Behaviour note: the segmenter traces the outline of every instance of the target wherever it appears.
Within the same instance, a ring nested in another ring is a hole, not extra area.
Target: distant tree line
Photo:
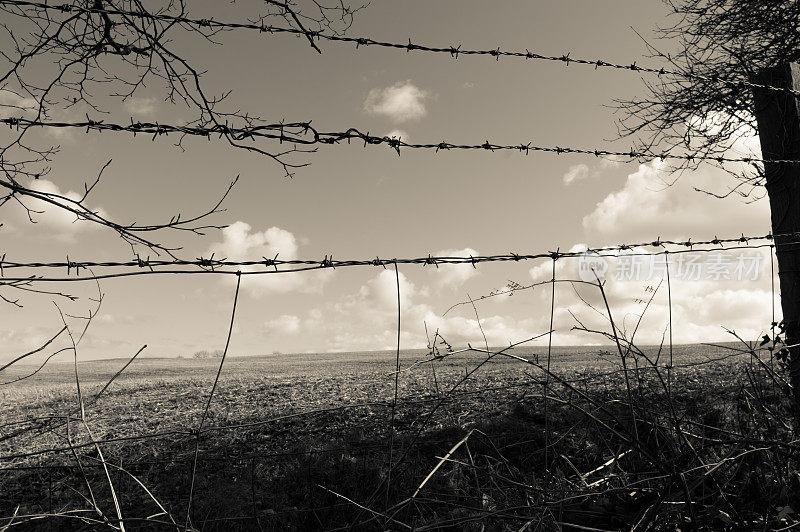
[[[223,350],[219,349],[213,351],[205,350],[201,350],[194,353],[192,357],[196,359],[202,359],[221,358],[223,355]]]

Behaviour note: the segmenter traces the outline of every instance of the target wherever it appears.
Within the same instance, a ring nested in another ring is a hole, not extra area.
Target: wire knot
[[[67,275],[69,275],[72,269],[74,269],[76,275],[79,275],[79,271],[82,266],[82,264],[77,262],[71,261],[67,255]]]
[[[204,267],[210,267],[213,272],[215,263],[214,258],[214,253],[212,253],[212,255],[208,258],[199,257],[197,259],[199,266]]]
[[[278,254],[276,253],[275,257],[271,259],[269,259],[264,256],[262,256],[265,268],[267,268],[271,266],[275,267],[275,271],[278,271],[277,264],[277,260]]]

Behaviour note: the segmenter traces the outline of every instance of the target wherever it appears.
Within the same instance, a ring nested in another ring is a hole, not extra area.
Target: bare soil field
[[[789,524],[798,494],[797,449],[788,427],[783,393],[766,364],[729,346],[675,346],[672,368],[665,368],[667,354],[653,347],[625,357],[625,366],[615,348],[554,348],[547,371],[546,349],[511,349],[516,358],[471,352],[433,359],[423,351],[403,352],[395,389],[395,353],[383,352],[232,357],[226,360],[202,430],[197,431],[220,359],[137,359],[105,388],[126,360],[88,361],[77,365],[86,423],[78,410],[74,364],[53,362],[34,376],[0,388],[0,516],[9,529],[78,530],[119,527],[115,498],[126,530],[184,530],[191,493],[190,527],[200,530],[552,530],[606,530],[749,527],[773,530]],[[21,365],[4,378],[11,380],[37,368]],[[657,371],[650,363],[660,356]]]

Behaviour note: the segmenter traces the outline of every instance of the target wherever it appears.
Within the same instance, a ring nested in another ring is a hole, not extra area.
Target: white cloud
[[[373,279],[368,282],[361,288],[360,293],[371,305],[383,310],[391,310],[397,308],[398,293],[398,282],[399,286],[401,309],[404,310],[410,306],[412,298],[417,294],[417,287],[401,272],[396,273],[392,270],[387,269],[381,272]]]
[[[294,235],[288,231],[276,227],[272,227],[262,232],[251,232],[251,226],[243,221],[238,221],[223,229],[223,243],[215,247],[225,256],[243,257],[251,255],[254,250],[266,256],[280,254],[282,259],[297,259],[298,246]]]
[[[38,229],[47,229],[51,235],[61,239],[66,238],[71,238],[73,234],[84,231],[98,229],[99,225],[79,217],[75,214],[66,210],[58,205],[75,209],[75,204],[67,200],[79,201],[83,196],[73,191],[62,192],[58,185],[47,179],[30,180],[28,188],[48,195],[56,205],[43,200],[26,197],[21,197],[21,201],[31,210],[31,217]],[[28,224],[28,216],[21,207],[12,208],[15,223],[21,227]],[[101,208],[93,208],[92,211],[98,215],[107,218],[107,213]],[[60,196],[69,200],[62,199],[53,196]]]
[[[148,116],[153,114],[157,108],[157,102],[155,98],[149,97],[131,97],[126,99],[123,105],[126,111],[127,111],[136,117],[141,116]]]
[[[374,88],[369,92],[364,104],[364,110],[370,113],[386,116],[396,122],[403,122],[411,120],[417,120],[425,116],[427,112],[424,101],[428,96],[427,92],[415,86],[408,80],[383,89]]]
[[[765,199],[748,204],[735,195],[721,199],[696,191],[695,187],[706,190],[719,191],[731,184],[732,177],[722,170],[711,167],[704,167],[697,171],[686,174],[670,185],[672,177],[665,162],[657,160],[650,163],[640,165],[637,171],[629,175],[626,182],[622,188],[609,194],[597,204],[593,212],[583,218],[583,226],[588,234],[614,238],[619,241],[634,239],[652,240],[659,236],[667,238],[699,238],[746,233],[765,234],[769,227],[769,205]]]
[[[576,181],[587,179],[590,175],[590,171],[589,167],[585,164],[581,163],[581,164],[571,166],[565,174],[564,173],[563,180],[564,184],[569,185]]]
[[[425,290],[400,271],[399,277],[401,304],[401,348],[424,348],[427,343],[426,328],[429,338],[437,331],[454,346],[482,347],[485,339],[493,347],[521,341],[546,332],[549,326],[551,288],[547,286],[525,291],[512,299],[501,297],[495,304],[495,299],[477,302],[480,325],[471,304],[459,305],[442,317],[441,312],[458,299],[445,302],[432,300]],[[712,280],[690,281],[678,279],[674,272],[671,283],[673,334],[676,343],[725,341],[735,340],[721,326],[732,328],[748,340],[756,339],[768,325],[771,313],[769,261],[762,260],[758,277],[755,281]],[[395,349],[397,338],[397,279],[394,270],[384,270],[365,282],[360,289],[328,302],[302,316],[296,328],[313,334],[325,350],[341,351]],[[608,343],[607,338],[575,330],[579,319],[588,329],[610,331],[604,303],[598,288],[584,284],[573,285],[557,284],[553,344],[571,345]],[[658,287],[659,278],[645,279],[640,282],[616,280],[613,267],[606,275],[604,289],[616,323],[630,336],[652,292],[646,286]],[[660,287],[636,335],[638,345],[661,343],[669,318],[666,282]],[[556,277],[560,279],[577,278],[576,258],[556,260]],[[546,260],[530,269],[535,281],[549,281],[553,262]],[[294,330],[295,319],[281,317],[274,325],[274,335],[281,328]],[[546,338],[531,344],[542,346]],[[584,245],[575,245],[573,250],[584,249]]]
[[[603,157],[599,162],[591,167],[589,165],[582,163],[571,166],[564,175],[562,179],[563,183],[568,186],[576,182],[589,179],[595,179],[603,175],[603,171],[608,169],[617,168],[623,164],[614,157]]]
[[[282,335],[295,335],[299,333],[301,326],[301,321],[299,317],[295,315],[283,315],[265,322],[262,326],[262,332],[265,336]]]
[[[756,281],[691,281],[672,278],[670,284],[672,303],[673,337],[676,343],[731,341],[736,340],[724,328],[735,330],[747,341],[758,339],[768,329],[771,318],[771,301],[769,270],[767,266]],[[612,276],[604,278],[604,290],[616,324],[630,336],[643,311],[645,315],[636,336],[638,344],[659,344],[667,328],[670,316],[667,283],[661,277],[642,282],[623,282]],[[579,299],[575,291],[562,289],[560,284],[556,293],[557,307],[562,310],[571,310],[579,320],[591,329],[610,331],[606,308],[599,289],[588,285],[582,285],[576,289],[598,312]],[[556,322],[556,327],[562,330],[571,323],[578,324],[571,316],[564,314]],[[648,308],[645,303],[653,294],[653,290],[658,290],[653,301]],[[595,335],[584,334],[584,341],[599,338]]]
[[[21,95],[13,91],[6,89],[0,89],[0,117],[17,117],[24,116],[29,118],[33,118],[40,112],[39,103],[35,98]],[[55,121],[64,122],[69,122],[74,121],[81,115],[75,112],[74,108],[66,109],[49,109],[45,108],[41,110],[44,116]],[[71,140],[74,136],[74,131],[69,128],[44,128],[42,132],[44,135],[62,140]]]
[[[263,231],[253,231],[250,225],[242,221],[238,221],[222,230],[223,241],[210,246],[208,254],[214,253],[215,258],[228,258],[232,260],[255,260],[263,258],[272,259],[277,255],[279,259],[290,260],[298,258],[298,243],[296,237],[290,232],[277,227],[272,227]],[[276,273],[244,276],[242,280],[242,288],[249,291],[251,295],[258,297],[272,293],[282,294],[291,292],[312,293],[319,293],[333,272],[328,269],[317,272],[285,273]],[[241,271],[269,271],[265,266],[244,267]]]
[[[619,259],[607,258],[610,268],[602,279],[605,296],[617,326],[630,337],[642,313],[646,312],[634,339],[638,345],[660,344],[667,329],[670,317],[669,294],[672,302],[673,338],[676,343],[736,341],[724,328],[736,330],[745,340],[756,340],[768,329],[772,310],[769,250],[746,250],[747,256],[760,256],[757,279],[753,280],[717,280],[704,276],[697,281],[679,274],[678,255],[670,255],[670,293],[662,268],[650,275],[644,266],[639,280],[627,280],[618,276]],[[578,344],[595,343],[602,340],[601,335],[570,330],[581,324],[591,330],[611,332],[605,301],[599,287],[586,284],[573,284],[561,283],[556,285],[554,327],[557,332],[557,344]],[[577,258],[562,258],[556,262],[556,279],[579,279]],[[534,281],[550,280],[552,263],[548,262],[539,267],[531,268],[530,272]],[[550,286],[539,292],[538,308],[549,318]],[[733,259],[738,252],[717,252]],[[643,249],[635,249],[619,255],[643,252]],[[713,261],[716,254],[709,254],[702,259]],[[638,257],[645,265],[650,257]],[[648,308],[647,303],[655,292],[655,296]],[[778,311],[780,303],[776,297]]]
[[[678,180],[664,161],[655,160],[638,166],[619,189],[609,192],[583,220],[584,231],[595,245],[613,245],[622,243],[654,241],[657,237],[681,240],[691,237],[695,240],[735,236],[741,234],[762,235],[770,231],[769,205],[766,199],[748,203],[735,194],[721,200],[694,189],[723,194],[735,185],[735,179],[723,170],[710,165],[682,174]],[[703,264],[699,280],[681,273],[679,263],[691,255],[670,255],[673,336],[676,342],[706,342],[735,340],[723,328],[735,329],[745,340],[754,340],[769,327],[772,309],[771,285],[779,281],[770,278],[770,250],[766,248],[693,255]],[[660,343],[669,321],[669,309],[664,269],[647,257],[640,257],[641,271],[636,282],[619,274],[625,271],[625,259],[608,257],[604,289],[616,323],[631,333],[654,289],[659,291],[647,311],[637,337],[639,344]],[[556,288],[555,326],[560,332],[577,324],[570,311],[590,329],[610,331],[605,305],[599,289],[585,284],[572,286],[560,283]],[[714,276],[710,262],[727,263],[729,273],[742,255],[747,264],[758,266],[756,278],[740,280]],[[597,170],[585,165],[572,166],[563,179],[566,184],[602,175],[602,169],[618,166],[616,161],[604,161]],[[758,138],[745,135],[734,143],[727,156],[758,156]],[[579,279],[579,258],[563,258],[556,262],[556,278],[561,279]],[[552,275],[552,262],[545,260],[529,270],[533,282],[548,281]],[[599,337],[585,334],[559,334],[561,343],[570,338],[578,342],[597,341]],[[617,253],[621,255],[654,251],[651,247]],[[541,304],[550,297],[548,291],[540,291]],[[585,244],[577,244],[571,251],[586,250]],[[781,305],[776,297],[778,313]]]
[[[657,159],[645,164],[641,164],[636,172],[630,174],[622,188],[607,195],[582,221],[587,234],[618,239],[637,239],[650,240],[660,236],[667,238],[708,238],[715,235],[764,234],[768,233],[770,220],[768,200],[764,199],[757,201],[744,200],[735,193],[722,200],[695,189],[722,195],[731,190],[737,183],[736,179],[723,169],[707,164],[694,171],[674,175],[666,162]],[[760,157],[759,138],[743,127],[726,155],[730,157]],[[712,117],[703,124],[692,123],[693,128],[706,130],[711,134],[718,130],[722,117]],[[730,163],[728,169],[734,171],[746,170],[745,164]]]
[[[456,288],[462,285],[467,281],[478,275],[479,271],[470,264],[441,264],[436,267],[431,268],[429,271],[436,276],[437,280],[443,285],[452,288]],[[452,249],[442,250],[436,253],[436,256],[448,257],[476,257],[480,255],[477,251],[471,248],[465,248],[461,249]]]
[[[323,310],[315,309],[309,313],[302,326],[306,330],[318,331],[326,340],[326,348],[337,351],[394,349],[397,341],[397,290],[398,278],[393,270],[385,270],[366,282],[356,293],[345,296],[335,302],[328,303]],[[506,345],[535,335],[535,320],[528,318],[518,320],[508,316],[481,315],[480,328],[471,306],[462,306],[464,312],[455,311],[444,317],[434,311],[433,307],[424,300],[427,295],[426,290],[417,286],[400,271],[399,276],[401,308],[401,345],[402,349],[423,348],[427,345],[425,326],[431,336],[437,330],[453,345],[462,346],[468,343],[478,347],[483,345],[482,327],[490,346]]]
[[[22,96],[8,89],[0,89],[0,114],[4,117],[18,117],[21,115],[30,115],[35,113],[37,108],[37,103],[35,99]]]
[[[591,167],[589,165],[581,163],[570,167],[564,175],[562,179],[563,183],[568,186],[576,182],[589,179],[595,179],[603,175],[603,171],[608,169],[620,167],[621,163],[613,158],[602,158],[599,163]]]

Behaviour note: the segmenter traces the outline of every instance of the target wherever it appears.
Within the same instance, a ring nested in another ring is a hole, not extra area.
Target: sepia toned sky
[[[206,140],[187,139],[182,150],[172,140],[75,132],[38,133],[37,140],[61,145],[50,175],[35,185],[49,191],[81,191],[107,161],[112,161],[88,203],[117,221],[155,223],[203,211],[215,203],[235,175],[241,178],[214,221],[229,227],[201,236],[165,231],[160,240],[181,247],[185,257],[282,258],[385,258],[453,254],[465,255],[537,252],[668,238],[708,238],[769,232],[766,201],[749,204],[738,198],[719,200],[695,191],[695,187],[723,193],[732,182],[725,172],[709,168],[670,176],[661,162],[627,163],[574,155],[403,151],[400,157],[386,147],[329,146],[295,160],[312,163],[289,180],[272,160]],[[239,32],[221,35],[219,47],[186,40],[186,56],[208,74],[203,78],[210,93],[231,90],[230,106],[273,120],[311,120],[321,130],[359,129],[378,135],[397,135],[410,142],[498,143],[629,149],[630,141],[618,141],[612,100],[643,94],[643,81],[635,73],[503,58],[447,56],[323,43],[321,56],[297,37]],[[664,21],[665,8],[659,1],[537,1],[407,0],[403,2],[375,2],[359,14],[348,34],[392,41],[524,50],[646,65],[644,37]],[[362,269],[244,277],[231,347],[232,355],[292,352],[392,349],[396,341],[396,280],[394,270]],[[403,348],[419,348],[437,328],[452,345],[481,341],[500,346],[546,332],[549,325],[550,287],[540,287],[447,310],[455,304],[484,296],[513,282],[524,285],[550,278],[551,262],[400,268]],[[146,343],[145,356],[175,356],[224,347],[235,279],[204,276],[155,276],[101,281],[102,304],[78,350],[82,359],[125,357]],[[731,340],[723,325],[750,339],[769,326],[772,310],[769,255],[760,255],[755,279],[740,282],[718,278],[676,280],[672,289],[674,340],[684,342]],[[121,260],[131,258],[130,248],[114,235],[48,209],[30,225],[23,210],[8,206],[0,210],[0,250],[10,260]],[[0,362],[42,343],[62,326],[52,297],[23,294],[23,309],[0,305]],[[572,330],[578,321],[603,328],[603,319],[581,299],[596,303],[598,294],[566,284],[556,286],[555,344],[595,343],[601,338]],[[165,103],[162,88],[153,83],[127,102],[110,104],[111,117],[176,123],[188,118],[186,109]],[[609,276],[608,291],[613,310],[628,327],[634,324],[660,278],[620,281]],[[666,292],[660,287],[637,338],[643,343],[660,342],[667,323]],[[238,3],[192,2],[190,14],[232,21],[250,16]],[[76,282],[67,288],[82,298],[73,303],[56,302],[69,315],[93,310],[98,285]],[[558,276],[577,277],[576,261],[557,263]],[[758,140],[750,138],[742,149],[754,149]]]

